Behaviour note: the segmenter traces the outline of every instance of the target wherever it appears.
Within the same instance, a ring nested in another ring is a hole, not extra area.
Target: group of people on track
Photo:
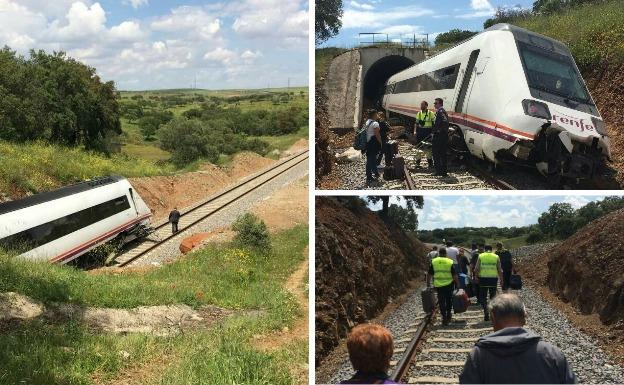
[[[447,177],[447,154],[449,122],[448,115],[443,106],[442,98],[436,98],[434,102],[435,112],[429,109],[427,101],[421,101],[421,110],[416,115],[415,134],[417,143],[432,141],[432,152],[424,148],[424,152],[429,167],[435,167],[434,176]],[[380,177],[378,170],[381,160],[385,156],[385,165],[390,167],[388,154],[389,148],[389,135],[390,127],[383,112],[372,109],[367,112],[367,118],[363,127],[366,131],[366,146],[364,150],[366,157],[366,182],[368,186],[374,186]],[[410,126],[408,134],[415,135]],[[421,158],[416,161],[419,168]]]
[[[492,323],[493,333],[480,337],[468,355],[459,378],[459,383],[520,383],[579,383],[562,351],[544,340],[538,335],[524,328],[527,316],[524,304],[517,295],[509,292],[510,278],[514,268],[511,252],[498,243],[494,252],[489,244],[472,245],[469,259],[462,249],[455,247],[451,241],[446,241],[443,247],[434,246],[428,255],[430,262],[427,277],[427,286],[433,285],[437,293],[443,328],[451,323],[452,299],[454,290],[463,286],[459,279],[460,274],[469,274],[478,293],[478,301],[484,310],[484,322]],[[347,346],[352,365],[356,372],[354,376],[340,384],[397,384],[389,377],[390,360],[394,352],[392,335],[389,330],[380,325],[366,323],[354,327],[348,337]],[[497,294],[497,287],[500,280],[503,294]]]

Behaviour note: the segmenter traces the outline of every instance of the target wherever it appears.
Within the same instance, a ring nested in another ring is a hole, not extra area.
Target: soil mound
[[[244,152],[234,156],[230,166],[222,167],[209,164],[203,165],[199,171],[186,173],[182,173],[170,176],[162,176],[129,178],[130,182],[153,212],[156,221],[166,218],[173,207],[183,208],[196,203],[221,190],[245,177],[268,167],[273,164],[274,160],[266,158],[254,153]]]
[[[621,328],[624,335],[624,266],[622,258],[622,251],[624,247],[624,240],[619,235],[624,233],[624,208],[604,216],[590,223],[578,231],[571,237],[561,243],[558,247],[551,249],[546,280],[550,289],[565,300],[570,302],[584,314],[597,313],[603,323]]]
[[[321,177],[330,173],[335,159],[330,147],[329,120],[327,109],[327,98],[322,87],[316,87],[316,107],[315,114],[316,118],[315,122],[315,177],[318,186]]]
[[[317,365],[347,334],[352,326],[373,318],[388,304],[390,298],[400,295],[406,289],[408,282],[424,270],[426,249],[422,243],[407,234],[395,224],[382,220],[379,215],[367,209],[365,205],[360,199],[351,197],[318,197],[316,203],[316,356]]]
[[[608,134],[610,138],[613,164],[611,165],[619,172],[616,176],[616,180],[620,185],[624,185],[624,134],[620,129],[620,121],[621,117],[624,113],[624,108],[621,102],[621,95],[624,94],[624,64],[619,64],[607,63],[602,66],[599,66],[590,73],[583,74],[584,78],[601,114],[606,125]]]

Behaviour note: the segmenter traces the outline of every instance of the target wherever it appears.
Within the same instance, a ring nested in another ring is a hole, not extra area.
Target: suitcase
[[[468,296],[464,290],[460,289],[453,294],[453,309],[454,313],[462,313],[466,311],[468,307],[469,303],[469,299]]]
[[[520,275],[516,274],[512,274],[510,278],[510,288],[514,290],[518,290],[522,289],[522,280]]]
[[[397,156],[392,160],[392,165],[394,169],[394,174],[397,179],[403,179],[404,175],[404,164],[405,166],[404,158],[401,156]]]
[[[398,154],[399,150],[398,142],[396,141],[389,141],[390,147],[393,155],[394,155]]]
[[[435,305],[436,301],[434,288],[430,287],[427,287],[421,291],[421,295],[423,311],[428,314],[432,312],[433,312]]]

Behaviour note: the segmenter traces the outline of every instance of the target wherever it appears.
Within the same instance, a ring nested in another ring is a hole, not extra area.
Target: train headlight
[[[596,130],[599,134],[604,136],[608,136],[606,129],[606,127],[603,120],[595,117],[592,117],[592,122]]]
[[[551,115],[548,106],[544,103],[538,102],[538,101],[526,99],[522,101],[523,108],[526,115],[549,120],[551,119]]]

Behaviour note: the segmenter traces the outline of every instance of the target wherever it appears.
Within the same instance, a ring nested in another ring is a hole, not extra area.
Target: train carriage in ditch
[[[568,48],[562,42],[507,24],[497,24],[463,42],[393,76],[385,84],[382,106],[393,116],[398,115],[408,124],[413,124],[422,99],[431,102],[437,97],[442,98],[451,123],[451,148],[459,152],[465,152],[494,163],[509,162],[535,167],[543,174],[556,181],[566,178],[573,179],[594,179],[607,172],[606,162],[610,160],[610,143],[603,121]]]
[[[121,245],[148,234],[150,220],[152,213],[146,204],[125,178],[113,176],[83,182],[56,190],[0,204],[0,248],[16,252],[21,257],[33,260],[43,260],[59,263],[66,263],[80,256],[98,246],[113,240]]]

